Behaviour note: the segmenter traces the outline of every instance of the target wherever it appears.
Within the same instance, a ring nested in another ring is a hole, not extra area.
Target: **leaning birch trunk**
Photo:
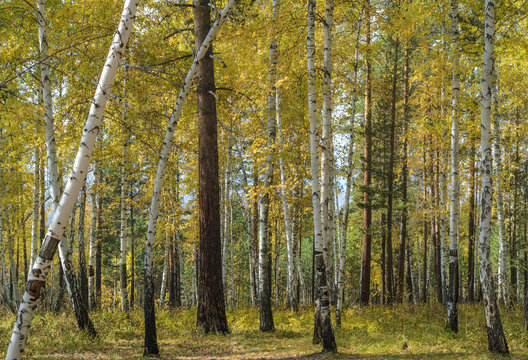
[[[314,232],[314,250],[315,262],[317,270],[317,291],[319,303],[319,314],[321,325],[321,335],[324,351],[337,351],[330,315],[328,287],[326,281],[326,268],[324,258],[324,247],[321,230],[321,211],[318,149],[317,116],[315,85],[315,63],[314,59],[315,51],[315,8],[316,4],[315,0],[308,0],[307,27],[307,63],[308,85],[308,99],[310,130],[310,156],[312,188],[312,197]]]
[[[329,286],[329,293],[333,296],[334,290],[333,277],[331,276],[330,255],[329,249],[333,241],[335,234],[334,208],[335,206],[333,192],[334,166],[332,131],[332,44],[333,18],[333,0],[326,0],[326,15],[324,23],[324,78],[322,100],[322,135],[321,140],[322,152],[321,157],[322,177],[321,196],[322,218],[323,255],[325,262],[327,275],[327,283]]]
[[[126,199],[128,186],[127,181],[127,175],[126,171],[128,147],[130,143],[128,138],[126,139],[123,145],[122,152],[121,184],[120,205],[120,285],[121,307],[121,312],[128,312],[129,308],[127,290],[127,267],[126,263],[127,253],[127,218]],[[126,118],[126,105],[125,107],[125,120]]]
[[[286,188],[286,175],[284,157],[284,146],[282,132],[281,99],[279,88],[276,89],[276,112],[278,140],[278,143],[281,155],[279,158],[279,163],[281,184],[280,193],[282,199],[283,213],[287,254],[287,284],[286,288],[288,305],[293,311],[298,312],[298,301],[295,290],[294,292],[295,278],[294,238],[293,237],[292,226],[290,212]]]
[[[50,270],[53,256],[62,237],[77,197],[84,182],[88,168],[91,155],[100,126],[108,96],[109,91],[112,86],[119,63],[130,34],[135,16],[138,0],[126,0],[118,29],[113,38],[112,44],[104,66],[83,132],[71,175],[70,175],[58,207],[54,214],[36,261],[32,267],[29,278],[16,321],[6,355],[6,359],[21,359],[24,351],[29,329],[42,288],[45,284],[45,280]],[[92,334],[96,334],[92,324]]]
[[[193,61],[184,81],[172,113],[165,136],[161,153],[159,159],[153,193],[150,208],[145,251],[144,309],[145,323],[145,332],[144,355],[155,355],[159,354],[157,342],[155,319],[153,272],[153,248],[155,239],[158,215],[165,174],[169,155],[173,142],[174,133],[181,114],[184,102],[191,87],[193,79],[197,70],[197,64],[205,55],[216,35],[220,27],[224,22],[228,13],[233,7],[237,0],[229,0],[207,35],[200,48],[196,53]]]
[[[54,128],[54,124],[52,106],[52,100],[49,58],[48,51],[46,14],[46,0],[37,0],[37,19],[39,34],[40,53],[41,63],[41,83],[43,96],[47,159],[48,165],[48,174],[50,181],[50,191],[53,204],[53,210],[54,214],[58,210],[60,194],[59,183],[59,176]],[[69,253],[68,245],[62,237],[57,237],[61,243],[59,247],[59,255],[64,273],[67,287],[78,324],[81,329],[87,328],[95,336],[95,332],[87,311],[79,299],[80,292],[71,258],[66,255]]]
[[[336,322],[337,327],[341,325],[341,318],[343,309],[345,281],[346,249],[348,223],[349,219],[350,196],[352,187],[353,160],[354,146],[355,110],[357,98],[358,68],[358,56],[359,40],[361,28],[361,21],[358,20],[354,58],[354,68],[353,89],[351,105],[348,151],[347,170],[344,201],[343,208],[343,214],[339,246],[339,266],[337,286]]]
[[[495,0],[485,0],[485,25],[482,76],[480,95],[481,115],[481,142],[480,146],[481,156],[481,177],[482,181],[481,192],[481,218],[479,242],[480,280],[481,282],[488,340],[488,348],[490,352],[505,355],[509,352],[500,317],[493,279],[490,252],[490,244],[493,188],[491,179],[492,169],[492,160],[490,142],[490,129],[491,109],[493,58],[495,30]]]
[[[502,187],[502,157],[501,140],[500,117],[500,112],[498,106],[496,78],[495,82],[492,86],[491,91],[492,100],[494,104],[494,110],[493,123],[494,127],[493,138],[493,148],[494,174],[496,186],[496,200],[498,224],[499,242],[498,277],[498,286],[499,300],[502,300],[505,306],[511,306],[511,301],[510,288],[508,278],[508,270],[507,259],[508,249],[507,240],[505,234],[505,222],[504,205]],[[496,75],[495,70],[492,76]]]

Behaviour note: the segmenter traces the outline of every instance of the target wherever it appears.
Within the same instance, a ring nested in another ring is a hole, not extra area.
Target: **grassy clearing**
[[[306,309],[297,314],[281,309],[274,309],[276,332],[263,334],[258,329],[258,311],[254,309],[236,309],[228,312],[228,320],[232,331],[230,335],[205,335],[196,331],[195,324],[196,310],[160,311],[157,318],[158,337],[162,359],[408,359],[499,359],[500,357],[488,354],[482,307],[478,305],[461,305],[459,315],[460,334],[455,335],[445,329],[445,315],[442,306],[434,305],[401,305],[390,308],[380,307],[350,308],[346,311],[343,326],[335,331],[339,354],[320,354],[320,346],[312,345],[312,309]],[[91,314],[100,337],[93,340],[78,330],[72,314],[64,313],[59,316],[40,314],[35,317],[26,352],[27,358],[38,359],[141,359],[143,339],[142,311],[136,309],[128,317],[118,312],[102,312]],[[502,318],[513,359],[528,359],[528,333],[523,330],[522,309],[518,307],[508,313],[502,309]],[[0,324],[0,349],[4,357],[14,318],[12,314],[2,313]],[[405,341],[408,346],[405,350],[401,348]]]

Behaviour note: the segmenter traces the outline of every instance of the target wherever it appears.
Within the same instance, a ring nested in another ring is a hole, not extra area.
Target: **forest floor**
[[[462,304],[459,308],[459,334],[454,334],[445,329],[445,312],[440,304],[406,305],[387,307],[374,306],[363,308],[355,306],[345,310],[342,327],[335,329],[338,354],[320,354],[321,346],[312,344],[313,319],[312,308],[307,308],[296,314],[284,309],[274,309],[275,332],[263,333],[258,331],[259,318],[258,309],[235,309],[227,312],[231,335],[203,335],[195,328],[196,310],[192,309],[159,311],[157,317],[158,340],[162,359],[334,359],[500,359],[495,355],[490,355],[487,350],[487,339],[482,305]],[[131,312],[129,317],[119,312],[105,311],[93,313],[92,318],[100,336],[92,340],[77,328],[73,315],[69,311],[57,316],[51,313],[40,313],[35,316],[26,349],[26,358],[35,359],[142,359],[143,331],[143,315],[140,309]],[[503,308],[501,312],[506,335],[513,359],[528,359],[528,334],[523,327],[523,314],[521,305],[507,312]],[[14,314],[1,311],[0,330],[0,357],[4,357],[14,320]]]

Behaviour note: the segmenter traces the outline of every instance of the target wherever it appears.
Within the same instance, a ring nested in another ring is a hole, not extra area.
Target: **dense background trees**
[[[313,76],[307,66],[307,5],[304,1],[279,2],[239,0],[215,41],[213,54],[215,89],[206,93],[216,100],[220,234],[223,294],[228,308],[269,304],[297,309],[310,304],[319,296],[317,270],[322,264],[313,254],[323,253],[329,300],[343,318],[343,308],[353,303],[432,302],[448,303],[454,331],[457,302],[482,300],[477,236],[482,220],[483,191],[480,142],[480,96],[485,10],[483,1],[415,1],[315,2]],[[146,248],[149,213],[165,131],[196,50],[191,2],[149,0],[140,2],[132,34],[112,89],[85,188],[65,232],[71,234],[72,258],[84,303],[90,310],[145,305],[145,264],[151,275],[156,306],[197,306],[199,295],[200,264],[199,155],[195,83],[185,99],[173,136],[174,148],[166,154],[166,178],[161,190],[158,222]],[[47,0],[46,5],[48,56],[39,44],[37,3],[4,0],[0,5],[0,215],[2,302],[14,310],[18,305],[33,257],[52,215],[54,198],[46,154],[45,118],[53,117],[60,193],[66,184],[98,76],[121,11],[121,2]],[[490,208],[490,265],[499,301],[508,306],[526,299],[526,231],[528,219],[526,209],[526,101],[527,9],[522,2],[506,0],[494,4],[496,14],[492,110],[493,171],[494,201]],[[42,309],[52,309],[61,297],[62,275],[55,257],[41,302]],[[312,199],[314,180],[321,177],[321,199]],[[212,20],[217,18],[226,1],[210,6]],[[314,224],[320,222],[321,242],[314,240]]]

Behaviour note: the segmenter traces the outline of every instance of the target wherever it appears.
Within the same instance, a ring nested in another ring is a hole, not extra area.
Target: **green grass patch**
[[[446,329],[446,318],[444,308],[437,304],[405,304],[391,307],[370,306],[366,307],[353,306],[344,312],[342,327],[334,329],[339,352],[335,354],[320,354],[321,346],[311,344],[313,328],[313,311],[310,307],[296,313],[283,309],[274,309],[275,332],[263,333],[259,331],[259,314],[257,309],[235,309],[227,312],[231,333],[227,335],[205,335],[196,329],[196,309],[160,310],[157,315],[157,329],[162,359],[407,359],[497,359],[501,357],[487,353],[487,340],[482,306],[465,304],[459,307],[459,334],[454,334]],[[26,350],[26,357],[34,359],[141,359],[143,347],[143,314],[141,310],[134,310],[128,315],[111,311],[93,312],[91,316],[99,335],[96,339],[92,339],[78,329],[73,315],[68,311],[59,315],[41,312],[35,316]],[[523,326],[523,311],[520,305],[511,310],[501,309],[503,324],[513,359],[528,359],[528,335]],[[0,356],[4,356],[14,321],[14,316],[6,312],[0,312]]]

